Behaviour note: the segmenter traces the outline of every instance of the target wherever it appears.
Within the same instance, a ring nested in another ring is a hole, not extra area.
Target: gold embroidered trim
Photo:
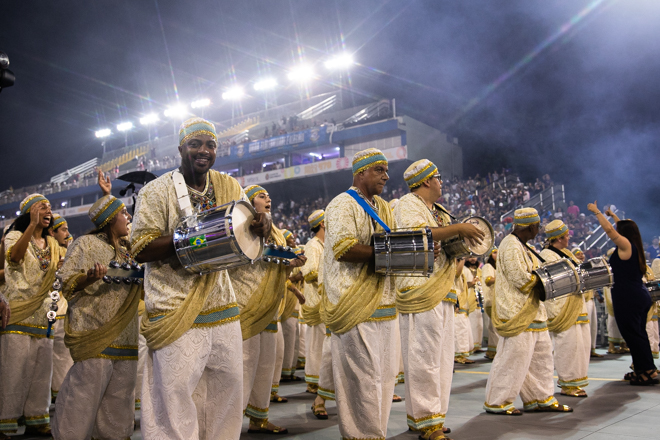
[[[335,260],[338,260],[356,244],[358,244],[358,240],[356,238],[350,237],[346,237],[339,242],[334,245],[333,247],[333,251],[335,254]],[[344,245],[347,241],[351,243],[338,253],[336,251],[340,246]]]
[[[138,237],[132,241],[131,245],[133,257],[137,256],[142,250],[154,240],[163,234],[159,231],[155,231],[153,230],[149,232],[146,232]]]
[[[537,283],[538,279],[536,275],[537,274],[532,274],[532,278],[526,284],[521,287],[521,292],[525,293],[529,293],[534,285]]]
[[[312,283],[312,282],[317,280],[318,278],[318,272],[315,270],[313,270],[304,277],[304,281],[308,283]]]

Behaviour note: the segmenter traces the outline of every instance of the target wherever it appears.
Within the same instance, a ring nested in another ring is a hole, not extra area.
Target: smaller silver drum
[[[603,287],[611,287],[614,283],[612,271],[607,261],[604,257],[598,257],[589,260],[581,264],[579,268],[583,283],[583,290],[592,290],[599,289]]]
[[[574,264],[568,260],[562,258],[561,260],[545,264],[534,271],[539,278],[542,285],[543,289],[539,290],[540,296],[540,300],[545,301],[555,299],[567,295],[580,293],[582,282],[581,278]]]
[[[256,214],[253,207],[248,203],[242,200],[232,202],[191,216],[182,220],[175,230],[173,240],[177,256],[182,265],[190,272],[202,274],[223,270],[251,263],[260,258],[263,252],[263,240],[250,230],[250,225]]]
[[[651,297],[652,301],[657,302],[655,301],[660,301],[660,281],[653,281],[645,284],[646,287]]]
[[[433,273],[434,263],[434,246],[431,229],[427,228],[412,230],[398,230],[389,232],[377,233],[373,234],[375,255],[375,271],[380,274],[398,276],[424,276],[428,277]]]
[[[474,216],[463,220],[462,223],[468,223],[475,226],[485,234],[481,244],[477,244],[466,238],[461,237],[458,235],[450,238],[442,242],[442,247],[450,259],[462,258],[475,256],[479,257],[485,255],[492,247],[494,243],[494,232],[490,223],[485,218]]]

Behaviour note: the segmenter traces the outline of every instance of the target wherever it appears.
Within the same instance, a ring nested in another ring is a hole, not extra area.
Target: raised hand
[[[597,206],[597,200],[595,200],[594,203],[590,203],[587,205],[587,209],[591,212],[595,214],[597,214],[600,212]]]
[[[98,184],[102,191],[104,196],[106,195],[110,195],[111,194],[112,184],[109,175],[105,176],[103,172],[99,169],[97,170],[98,176],[98,181],[97,179]]]

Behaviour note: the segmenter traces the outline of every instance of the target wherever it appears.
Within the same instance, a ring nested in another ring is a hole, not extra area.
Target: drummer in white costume
[[[482,238],[484,234],[474,226],[466,223],[451,225],[451,218],[436,201],[442,194],[442,183],[436,165],[425,159],[414,163],[404,172],[404,178],[411,191],[400,199],[393,211],[398,229],[430,227],[433,235],[435,256],[433,275],[429,279],[421,277],[395,277],[397,292],[396,304],[398,308],[405,381],[407,422],[410,429],[421,433],[420,438],[424,440],[444,438],[444,422],[448,406],[452,379],[454,340],[454,310],[457,295],[452,291],[456,272],[456,265],[454,259],[449,259],[441,249],[441,241],[459,234],[469,238]]]
[[[326,330],[320,315],[320,298],[318,290],[318,276],[323,257],[324,248],[325,226],[306,244],[306,253],[307,261],[301,269],[301,273],[305,281],[304,289],[305,301],[301,308],[305,318],[306,328],[305,338],[306,346],[305,380],[307,384],[307,392],[317,394],[323,346]],[[317,398],[315,405],[323,406],[324,400]],[[315,211],[309,218],[313,218],[314,214],[323,216],[324,212]]]
[[[487,256],[486,262],[482,268],[483,286],[483,292],[484,310],[486,314],[486,320],[485,318],[488,334],[488,345],[485,357],[490,360],[494,359],[497,352],[497,346],[499,341],[499,337],[493,325],[491,317],[492,303],[492,298],[494,294],[496,278],[496,270],[498,249],[494,247]]]
[[[590,358],[600,358],[605,356],[596,352],[596,346],[598,330],[598,320],[597,311],[595,303],[596,299],[596,290],[587,290],[583,292],[584,301],[586,305],[587,317],[589,321],[591,343]],[[579,247],[575,247],[571,251],[580,263],[585,262],[585,255]],[[599,297],[598,301],[603,302],[602,298]]]
[[[132,249],[137,260],[146,264],[144,285],[146,313],[141,322],[141,333],[145,336],[149,349],[144,372],[141,429],[143,439],[187,440],[201,438],[238,438],[241,430],[243,405],[242,389],[243,385],[241,331],[236,299],[227,271],[221,271],[199,276],[184,269],[175,255],[172,235],[184,213],[178,202],[172,171],[144,186],[138,195],[131,237]],[[210,169],[216,158],[217,138],[214,125],[200,118],[184,121],[179,132],[181,166],[178,171],[182,174],[191,203],[196,210],[204,210],[246,197],[236,179]],[[270,222],[266,215],[258,215],[251,227],[260,237],[268,234]]]
[[[477,295],[477,290],[483,291],[482,271],[479,267],[479,262],[476,256],[472,256],[465,259],[465,269],[469,272],[470,276],[468,279],[468,308],[472,339],[473,345],[471,349],[472,353],[482,352],[483,329],[483,314],[482,310],[483,304],[483,295],[480,300]]]
[[[536,237],[539,231],[540,219],[537,211],[532,208],[522,208],[514,212],[514,231],[502,240],[498,255],[495,290],[491,315],[500,337],[495,358],[488,378],[484,408],[489,413],[508,415],[523,415],[520,411],[514,407],[513,402],[520,393],[526,411],[541,411],[572,412],[572,408],[558,403],[554,396],[552,345],[547,328],[547,316],[544,304],[539,301],[537,286],[539,279],[532,271],[538,267],[540,262],[526,243]]]
[[[475,361],[468,359],[473,349],[473,341],[471,325],[469,317],[469,287],[468,283],[472,281],[470,270],[464,267],[465,260],[462,258],[457,261],[457,270],[452,291],[457,295],[457,308],[455,309],[454,328],[454,362],[462,364],[473,364]]]
[[[353,159],[353,187],[333,199],[325,210],[326,233],[325,240],[321,317],[332,333],[331,339],[333,370],[341,437],[348,439],[385,439],[398,363],[394,335],[394,322],[396,315],[394,282],[389,277],[376,274],[373,269],[374,249],[370,244],[373,233],[385,229],[364,210],[369,207],[387,227],[393,228],[394,221],[389,204],[379,197],[389,177],[386,157],[377,148],[357,152]]]
[[[545,302],[548,319],[548,326],[554,345],[554,364],[559,378],[558,384],[561,388],[561,394],[574,397],[587,397],[586,391],[582,388],[588,385],[588,371],[591,343],[589,320],[583,294],[569,295]],[[556,219],[550,222],[545,228],[545,236],[549,243],[540,255],[548,263],[558,261],[565,257],[577,266],[580,262],[567,248],[570,235],[568,227],[560,220]]]

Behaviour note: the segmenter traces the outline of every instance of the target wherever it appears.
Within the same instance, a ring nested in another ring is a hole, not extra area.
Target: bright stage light
[[[259,91],[271,90],[271,89],[275,88],[278,84],[276,79],[274,78],[265,78],[258,81],[254,84],[254,90]]]
[[[103,138],[108,136],[111,134],[111,130],[107,128],[103,129],[101,129],[95,132],[95,136],[98,138]]]
[[[129,130],[133,128],[133,123],[131,122],[125,122],[117,125],[117,130],[121,132]]]
[[[238,86],[234,86],[226,91],[227,92],[222,93],[222,98],[225,100],[233,100],[231,101],[239,100],[244,96],[244,92],[242,88]]]
[[[140,119],[140,123],[143,125],[149,125],[155,123],[159,121],[159,117],[156,113],[153,113],[146,115]]]
[[[289,72],[288,77],[289,80],[297,82],[306,82],[314,78],[314,71],[312,66],[304,64],[292,68]]]
[[[204,98],[205,99],[200,99],[195,101],[191,103],[191,108],[199,108],[208,107],[211,103],[210,99]]]
[[[174,105],[169,107],[165,110],[164,115],[167,117],[175,118],[179,117],[183,117],[187,114],[187,110],[185,105],[179,104],[178,105]]]
[[[352,55],[348,53],[342,53],[331,58],[324,63],[326,68],[332,70],[343,70],[347,69],[354,64],[354,60]]]

